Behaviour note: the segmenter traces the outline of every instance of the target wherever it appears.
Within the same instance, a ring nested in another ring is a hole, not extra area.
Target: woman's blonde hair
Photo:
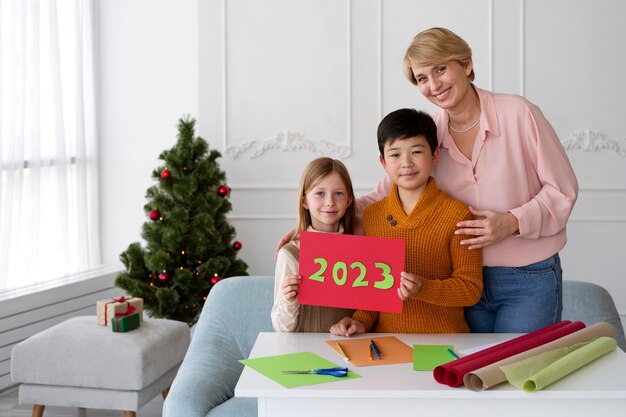
[[[403,67],[405,75],[413,85],[418,85],[413,73],[412,67],[421,67],[438,65],[450,61],[456,61],[465,66],[470,60],[472,56],[472,51],[466,41],[448,29],[438,27],[434,27],[423,31],[414,37],[404,56]],[[468,77],[470,81],[474,81],[475,75],[473,69]]]
[[[352,234],[354,229],[355,215],[355,198],[352,183],[347,168],[341,161],[326,157],[320,157],[310,162],[306,167],[302,175],[299,186],[297,203],[298,221],[292,240],[298,239],[301,232],[306,230],[312,223],[311,216],[309,210],[303,207],[303,202],[307,192],[309,192],[326,177],[334,172],[338,173],[345,185],[350,203],[343,217],[341,218],[340,223],[343,227],[345,234]]]

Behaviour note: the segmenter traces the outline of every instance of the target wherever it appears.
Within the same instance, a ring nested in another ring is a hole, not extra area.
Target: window
[[[0,292],[50,281],[100,265],[98,221],[97,156],[93,39],[94,35],[93,0],[2,0],[0,7]]]

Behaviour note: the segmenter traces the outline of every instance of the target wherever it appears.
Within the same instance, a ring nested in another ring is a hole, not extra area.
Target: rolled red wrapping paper
[[[596,338],[604,336],[611,337],[614,335],[614,326],[606,322],[599,322],[589,326],[560,338],[493,363],[469,372],[465,374],[463,379],[465,387],[473,391],[480,391],[489,389],[507,380],[505,373],[499,368],[502,366],[512,364],[549,351],[572,346],[578,343],[587,343]]]
[[[434,369],[433,374],[436,381],[442,384],[446,384],[445,375],[450,368],[476,359],[483,356],[490,355],[494,352],[501,349],[507,348],[521,341],[546,333],[570,323],[572,321],[565,320],[554,324],[520,336],[516,338],[509,340],[458,359],[439,366]]]
[[[437,367],[433,373],[436,380],[440,383],[448,385],[451,387],[457,387],[463,384],[463,378],[465,374],[474,370],[498,361],[557,339],[577,331],[585,327],[585,323],[579,322],[562,321],[557,323],[504,342]]]

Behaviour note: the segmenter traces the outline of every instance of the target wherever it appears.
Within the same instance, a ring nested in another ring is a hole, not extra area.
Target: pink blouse
[[[484,209],[512,213],[519,220],[519,233],[483,249],[483,265],[488,266],[523,266],[546,259],[561,250],[566,242],[566,224],[578,195],[578,183],[568,158],[554,130],[537,106],[520,96],[493,93],[474,87],[478,94],[481,106],[480,128],[470,160],[460,152],[448,130],[448,115],[443,109],[433,117],[437,126],[441,153],[432,173],[439,187],[451,196],[476,209]],[[387,175],[373,191],[359,198],[357,202],[358,209],[387,195],[391,187],[392,181]]]

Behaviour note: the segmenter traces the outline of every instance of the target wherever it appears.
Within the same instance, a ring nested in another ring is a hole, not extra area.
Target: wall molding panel
[[[249,153],[249,159],[259,158],[269,152],[294,152],[304,150],[308,150],[314,155],[331,157],[342,160],[352,156],[352,148],[351,144],[343,145],[324,140],[312,140],[307,138],[305,134],[298,132],[285,131],[277,134],[274,138],[262,140],[252,140],[237,146],[226,146],[225,150],[226,156],[234,160],[244,155]]]
[[[601,131],[587,128],[570,132],[566,138],[561,140],[562,143],[566,151],[574,150],[588,152],[595,152],[607,150],[612,151],[618,155],[626,158],[626,140],[623,139],[624,143],[620,143],[608,137],[608,134]]]
[[[222,42],[221,46],[222,72],[222,143],[226,157],[235,160],[245,155],[250,159],[265,157],[272,153],[279,152],[291,152],[308,151],[315,155],[325,155],[340,159],[349,158],[352,154],[352,82],[352,61],[351,57],[353,53],[351,32],[352,10],[352,0],[344,0],[345,13],[346,17],[344,30],[346,37],[346,53],[347,71],[344,75],[346,82],[345,94],[347,121],[346,131],[345,135],[337,135],[347,138],[343,140],[331,138],[316,138],[304,132],[287,129],[276,132],[274,136],[265,139],[251,138],[239,140],[235,143],[229,128],[229,124],[233,119],[233,115],[229,111],[230,101],[229,84],[232,78],[228,76],[230,72],[228,50],[230,45],[228,36],[229,20],[234,18],[229,15],[228,0],[222,0],[221,4]]]
[[[227,156],[234,160],[247,153],[250,153],[249,158],[254,159],[270,151],[291,152],[302,150],[307,150],[316,155],[324,155],[339,159],[349,158],[352,154],[352,145],[339,145],[333,142],[322,140],[317,141],[308,139],[304,133],[286,131],[277,134],[275,138],[263,140],[253,140],[238,146],[226,146],[225,151]],[[626,146],[608,137],[608,134],[601,131],[590,129],[583,129],[570,132],[566,138],[560,141],[566,151],[576,150],[580,151],[591,152],[610,150],[622,157],[626,157]]]

